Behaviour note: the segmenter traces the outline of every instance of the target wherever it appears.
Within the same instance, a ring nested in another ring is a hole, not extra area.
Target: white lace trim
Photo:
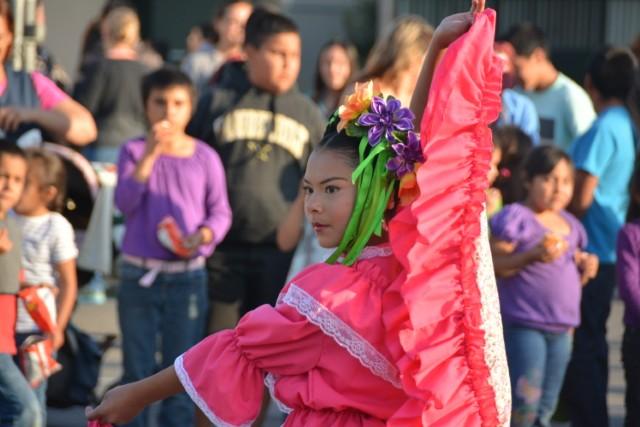
[[[387,246],[383,247],[375,246],[368,246],[363,249],[361,253],[358,257],[358,260],[364,260],[373,258],[378,257],[387,257],[393,255],[393,251],[392,251],[391,247]]]
[[[317,301],[305,291],[292,283],[281,301],[294,308],[309,321],[320,328],[325,334],[333,339],[336,343],[344,348],[364,366],[376,375],[387,381],[398,388],[402,388],[398,376],[397,369],[367,341],[341,319]]]
[[[231,424],[226,422],[216,415],[207,404],[202,397],[201,397],[192,383],[184,367],[183,355],[181,355],[174,361],[174,368],[179,380],[190,397],[199,408],[215,426],[222,427],[251,427],[255,419],[247,423],[239,424]]]
[[[278,409],[282,412],[286,414],[290,414],[293,410],[278,399],[275,394],[275,386],[277,379],[273,374],[267,373],[264,379],[264,383],[269,391],[272,401],[274,401]]]
[[[480,290],[482,323],[481,327],[484,331],[485,345],[484,351],[485,361],[489,369],[490,375],[489,382],[494,391],[500,426],[509,426],[511,411],[511,394],[509,374],[505,350],[499,300],[488,236],[488,222],[485,210],[480,216],[481,232],[476,242],[476,252],[475,257],[477,268],[476,277],[477,285]]]

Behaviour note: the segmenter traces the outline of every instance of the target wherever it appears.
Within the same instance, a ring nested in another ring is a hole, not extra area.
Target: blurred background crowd
[[[123,383],[140,379],[163,367],[208,333],[234,326],[241,315],[261,304],[274,304],[286,278],[327,256],[303,218],[304,195],[299,186],[310,151],[320,141],[326,122],[357,83],[373,80],[383,93],[393,95],[408,106],[434,27],[444,16],[469,8],[466,0],[283,0],[279,1],[145,0],[0,0],[0,144],[2,180],[0,263],[0,291],[1,314],[0,361],[0,426],[45,426],[47,407],[92,404],[102,353],[114,343],[123,350]],[[615,294],[625,302],[623,356],[626,385],[626,425],[640,427],[640,177],[635,173],[640,111],[640,0],[496,0],[486,2],[499,12],[495,48],[503,67],[502,111],[493,128],[495,146],[487,202],[514,402],[512,426],[548,426],[552,417],[580,426],[607,426],[608,348],[605,329]],[[76,303],[97,306],[114,297],[118,303],[119,334],[96,339],[75,328],[70,320]],[[208,425],[183,395],[163,404],[157,426]],[[147,426],[154,414],[145,414],[130,425]],[[44,361],[30,356],[40,350],[49,356]],[[8,159],[24,161],[27,169],[9,163]],[[11,388],[21,380],[26,387]]]

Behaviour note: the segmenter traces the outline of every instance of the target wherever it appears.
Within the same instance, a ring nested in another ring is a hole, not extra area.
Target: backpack
[[[76,405],[86,406],[97,403],[96,395],[94,390],[98,382],[101,362],[103,352],[95,340],[88,334],[69,324],[65,332],[65,343],[58,351],[57,359],[63,366],[62,370],[50,377],[47,389],[47,404],[53,407],[64,408]]]

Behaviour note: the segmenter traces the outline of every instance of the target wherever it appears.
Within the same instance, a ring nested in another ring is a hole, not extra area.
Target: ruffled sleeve
[[[223,331],[205,339],[177,359],[174,364],[178,378],[189,395],[211,422],[218,426],[250,426],[260,412],[264,392],[264,379],[267,372],[277,375],[295,375],[308,371],[316,365],[322,350],[323,334],[289,306],[280,306],[276,309],[270,306],[261,306],[244,316],[235,329]]]
[[[510,393],[495,280],[488,243],[486,218],[484,214],[485,192],[492,146],[489,124],[497,118],[500,107],[501,66],[493,54],[495,11],[488,10],[478,16],[469,31],[450,46],[435,73],[421,128],[421,140],[426,161],[417,172],[417,181],[421,194],[409,207],[398,213],[390,223],[390,237],[394,253],[407,272],[390,289],[385,299],[401,301],[407,312],[405,316],[398,310],[389,310],[386,315],[388,346],[400,371],[403,387],[411,399],[388,420],[387,426],[505,426],[509,424]]]

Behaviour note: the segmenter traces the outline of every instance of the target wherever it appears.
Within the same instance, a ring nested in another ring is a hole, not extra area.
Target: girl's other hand
[[[592,279],[596,277],[599,267],[599,260],[597,256],[593,254],[587,252],[581,251],[576,251],[575,257],[575,261],[578,268],[581,274],[581,281],[582,285],[585,285]]]
[[[194,233],[184,237],[183,242],[183,246],[189,250],[189,257],[193,256],[200,246],[207,244],[213,240],[213,233],[206,227],[201,227]]]
[[[141,399],[140,393],[135,392],[134,383],[116,387],[106,393],[101,403],[95,408],[86,407],[85,414],[88,420],[96,420],[102,423],[111,423],[116,424],[127,423],[137,416],[144,408],[144,403]]]
[[[174,134],[171,125],[168,121],[164,120],[152,125],[146,141],[147,143],[146,151],[150,154],[154,154],[158,155],[162,153],[164,146],[170,141]]]
[[[545,238],[538,243],[535,247],[531,249],[532,254],[534,261],[549,263],[554,261],[561,257],[568,249],[568,242],[563,238],[557,238],[551,239],[546,235]]]

